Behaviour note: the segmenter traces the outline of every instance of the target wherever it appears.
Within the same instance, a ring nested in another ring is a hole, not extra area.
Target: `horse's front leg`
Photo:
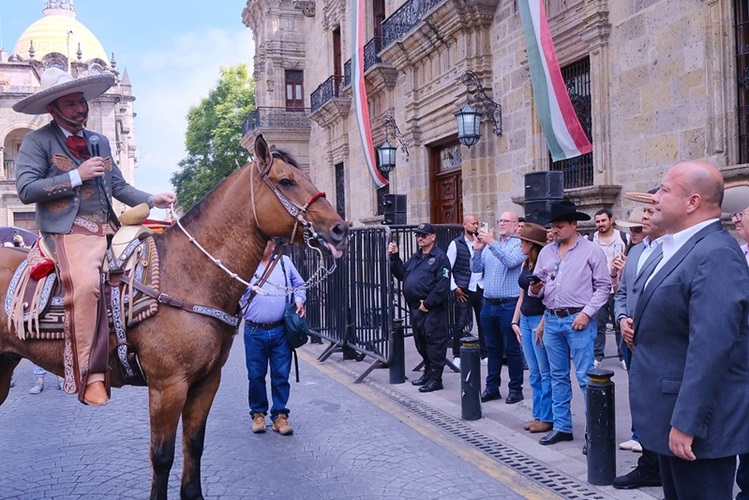
[[[184,465],[182,478],[181,499],[203,499],[201,481],[201,462],[204,446],[205,431],[207,418],[220,382],[221,372],[219,368],[215,373],[211,375],[189,390],[182,417],[183,427],[183,449]]]
[[[158,387],[149,387],[149,403],[151,434],[151,448],[150,453],[153,472],[151,494],[150,498],[154,500],[167,499],[168,479],[174,459],[176,432],[179,419],[185,404],[188,386],[185,381],[163,381]]]
[[[11,379],[15,368],[20,361],[20,358],[3,354],[0,354],[0,406],[4,402],[7,397],[9,392]]]

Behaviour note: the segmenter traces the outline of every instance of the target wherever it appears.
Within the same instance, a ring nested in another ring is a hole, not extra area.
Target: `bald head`
[[[723,197],[723,177],[719,170],[710,164],[703,162],[682,162],[671,167],[664,177],[660,188],[652,198],[655,205],[655,212],[652,219],[654,223],[672,233],[678,232],[711,218],[720,217]]]

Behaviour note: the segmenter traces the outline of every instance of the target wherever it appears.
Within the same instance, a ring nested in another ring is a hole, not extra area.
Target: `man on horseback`
[[[105,368],[90,369],[97,329],[100,276],[108,242],[116,227],[117,220],[110,203],[113,197],[130,206],[146,203],[151,207],[167,208],[177,199],[173,193],[150,194],[134,188],[125,181],[112,156],[109,141],[105,136],[85,129],[89,111],[88,100],[97,98],[115,84],[115,77],[110,73],[101,73],[75,79],[59,68],[48,68],[41,75],[41,90],[13,105],[14,111],[34,115],[49,113],[53,122],[24,136],[17,161],[16,187],[21,202],[36,204],[36,221],[44,243],[56,262],[59,276],[66,290],[64,304],[66,316],[65,389],[68,393],[77,392],[82,403],[99,406],[106,404],[109,399]],[[106,357],[108,339],[105,335],[102,341]]]

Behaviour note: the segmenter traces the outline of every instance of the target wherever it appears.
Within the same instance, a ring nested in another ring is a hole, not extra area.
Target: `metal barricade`
[[[401,292],[401,283],[391,276],[387,244],[393,237],[398,244],[400,257],[405,261],[417,250],[413,229],[415,225],[399,226],[375,226],[350,229],[348,252],[338,260],[336,270],[319,285],[308,290],[306,306],[308,322],[313,333],[332,343],[318,359],[322,362],[335,352],[343,352],[345,357],[350,357],[360,360],[366,355],[375,361],[357,381],[362,381],[374,368],[387,367],[391,360],[393,323],[395,319],[403,319],[405,335],[412,335],[408,310]],[[290,252],[291,257],[303,278],[309,277],[321,265],[318,254],[301,247],[293,247]],[[445,251],[451,240],[462,232],[462,225],[436,225],[436,244]],[[453,294],[450,294],[448,310],[449,331],[452,335],[455,318]],[[329,261],[321,264],[329,266]]]

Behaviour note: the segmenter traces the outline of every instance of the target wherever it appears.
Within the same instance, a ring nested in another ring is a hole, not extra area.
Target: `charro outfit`
[[[36,222],[44,240],[55,255],[60,278],[66,289],[64,304],[66,314],[65,391],[71,393],[79,391],[81,401],[87,384],[96,381],[103,381],[106,374],[97,372],[89,377],[89,359],[96,330],[101,268],[107,247],[106,235],[113,234],[111,204],[113,197],[131,206],[149,202],[149,193],[138,190],[128,184],[113,159],[109,142],[105,136],[86,130],[82,131],[78,139],[68,139],[71,134],[52,122],[47,125],[26,135],[21,145],[16,165],[16,185],[19,198],[24,204],[36,203]],[[75,80],[62,71],[52,68],[42,74],[42,91],[16,103],[14,110],[30,114],[43,114],[52,97],[82,92],[86,98],[96,98],[115,82],[112,75],[96,75]],[[87,146],[95,135],[98,139],[98,156],[104,158],[106,165],[103,177],[82,182],[77,169],[90,155]],[[50,77],[60,78],[44,89]]]
[[[424,375],[428,380],[437,382],[441,385],[449,338],[447,323],[447,305],[450,283],[450,264],[444,252],[434,244],[426,255],[419,248],[405,264],[396,253],[390,256],[392,274],[403,282],[402,291],[409,307],[415,345],[424,362]],[[419,307],[421,300],[428,312],[419,311]]]

